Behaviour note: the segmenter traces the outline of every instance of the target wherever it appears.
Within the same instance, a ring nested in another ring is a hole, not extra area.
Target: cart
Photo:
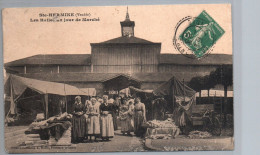
[[[212,110],[206,109],[206,111],[202,113],[196,113],[191,116],[191,121],[193,126],[201,126],[203,127],[203,131],[207,131],[214,135],[219,136],[221,133],[221,125],[219,120],[217,116],[217,113]]]

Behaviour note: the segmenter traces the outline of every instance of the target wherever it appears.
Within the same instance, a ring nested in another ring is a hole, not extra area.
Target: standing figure
[[[72,107],[72,115],[73,113],[72,121],[72,143],[75,143],[82,142],[85,135],[86,120],[84,115],[85,111],[85,106],[81,101],[81,97],[76,95],[75,102]]]
[[[120,107],[119,118],[121,122],[121,131],[123,134],[124,136],[125,134],[126,132],[129,136],[130,134],[131,127],[130,120],[128,113],[129,108],[127,102],[125,98],[124,99],[123,97],[122,102]]]
[[[105,95],[103,97],[103,105],[102,103],[100,107],[101,117],[101,136],[102,140],[109,140],[109,138],[113,138],[114,134],[114,128],[112,114],[113,108],[113,104],[108,104],[108,97],[109,96]]]
[[[134,104],[134,100],[132,99],[131,98],[128,102],[128,113],[130,124],[130,131],[134,131],[134,106],[135,108]]]
[[[158,98],[152,101],[153,117],[153,119],[159,120],[163,120],[165,119],[165,115],[167,107],[167,103],[165,99],[162,97],[160,98]]]
[[[112,114],[113,120],[114,130],[118,130],[117,117],[119,114],[119,108],[121,103],[120,102],[119,98],[118,97],[114,100],[113,105],[113,109]]]
[[[85,134],[85,138],[88,139],[88,132],[87,134],[88,126],[89,122],[90,124],[90,119],[88,114],[89,112],[90,107],[91,109],[92,104],[90,100],[86,100],[85,103],[85,110],[86,112],[84,116],[85,116],[86,122],[86,129],[85,127],[86,131]]]
[[[91,104],[90,104],[86,113],[87,113],[89,121],[87,121],[87,127],[86,131],[87,137],[88,135],[91,142],[92,140],[92,136],[96,137],[95,138],[95,142],[97,138],[100,134],[100,129],[99,114],[100,114],[99,105],[97,104],[97,100],[95,98],[91,98]]]
[[[133,127],[131,123],[132,116],[131,115],[131,111],[132,110],[128,109],[132,107],[129,107],[128,103],[125,98],[124,100],[123,98],[122,103],[120,107],[119,117],[121,122],[121,131],[123,134],[124,136],[126,132],[128,134],[126,135],[131,135],[130,133],[133,129]]]
[[[141,103],[141,101],[140,97],[137,97],[135,100],[134,115],[134,122],[135,132],[136,136],[142,136],[143,132],[143,131],[142,127],[141,127],[144,122],[146,122],[146,112],[144,103]]]

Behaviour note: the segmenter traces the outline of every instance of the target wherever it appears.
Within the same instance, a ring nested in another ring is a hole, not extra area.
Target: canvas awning
[[[169,95],[180,96],[184,96],[191,97],[195,95],[196,91],[195,91],[186,85],[184,84],[176,78],[174,77],[171,78],[171,79],[161,85],[156,89],[152,92],[156,95],[159,96]]]
[[[26,78],[14,75],[10,75],[7,82],[5,84],[5,92],[7,96],[11,96],[11,89],[9,88],[12,88],[13,94],[15,99],[21,95],[27,88],[31,89],[41,94],[54,94],[63,96],[70,95],[84,95],[88,96],[89,95],[88,93],[83,91],[78,88],[67,84],[52,82],[38,80],[34,79]]]
[[[96,96],[96,89],[94,88],[79,88],[80,90],[88,94],[87,96]]]
[[[130,92],[143,93],[149,93],[149,94],[153,93],[153,90],[145,90],[136,88],[132,86],[129,87],[130,91]]]

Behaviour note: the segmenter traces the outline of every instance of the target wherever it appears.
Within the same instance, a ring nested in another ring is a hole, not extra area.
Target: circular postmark
[[[178,51],[183,55],[189,58],[196,59],[200,59],[207,56],[209,54],[210,54],[214,47],[214,45],[216,41],[215,32],[212,27],[214,26],[214,23],[212,23],[207,20],[201,18],[188,16],[183,18],[179,21],[175,27],[173,42],[174,48]]]

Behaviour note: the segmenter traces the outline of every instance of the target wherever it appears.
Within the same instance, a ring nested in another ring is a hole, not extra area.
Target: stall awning
[[[169,95],[180,96],[184,96],[191,97],[195,95],[196,91],[195,91],[186,85],[184,84],[176,78],[174,77],[173,76],[170,80],[164,83],[155,90],[153,92],[155,95],[160,96]]]
[[[26,78],[14,75],[10,75],[7,82],[5,84],[5,93],[9,96],[11,95],[10,92],[11,89],[9,88],[13,88],[13,95],[16,97],[20,96],[27,88],[31,89],[41,94],[54,94],[63,96],[70,95],[84,95],[88,96],[88,93],[85,92],[76,87],[67,84],[51,82],[38,80],[34,79]]]
[[[132,86],[129,87],[130,91],[140,93],[147,93],[152,94],[153,92],[153,90],[145,90],[136,88]]]
[[[86,95],[88,96],[96,96],[96,89],[94,88],[79,88],[80,90],[88,94]]]

